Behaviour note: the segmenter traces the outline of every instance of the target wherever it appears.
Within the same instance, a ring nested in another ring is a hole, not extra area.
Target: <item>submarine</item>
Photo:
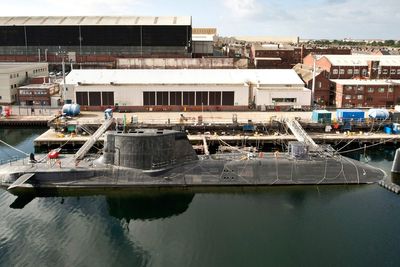
[[[310,149],[308,144],[303,142],[290,142],[288,151],[284,153],[255,153],[240,151],[207,155],[197,155],[189,141],[186,133],[173,130],[161,129],[136,129],[127,133],[120,131],[105,131],[104,149],[98,154],[88,154],[82,157],[71,154],[60,154],[59,159],[51,159],[47,156],[38,161],[27,158],[6,164],[0,165],[0,185],[11,193],[17,195],[29,192],[34,194],[45,191],[54,192],[58,194],[72,190],[98,190],[119,189],[142,190],[146,188],[160,189],[168,188],[189,190],[194,189],[208,190],[212,188],[227,187],[257,187],[281,185],[313,185],[366,184],[375,183],[385,178],[387,174],[382,170],[372,166],[346,157],[332,151],[321,149],[316,150]]]

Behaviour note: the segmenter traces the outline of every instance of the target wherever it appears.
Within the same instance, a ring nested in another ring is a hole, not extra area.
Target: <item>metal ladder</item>
[[[102,135],[111,125],[114,121],[114,119],[112,118],[107,120],[106,120],[97,130],[83,145],[77,152],[74,157],[75,157],[75,160],[81,160],[89,151],[92,147],[98,140]]]
[[[321,149],[319,147],[310,136],[306,133],[297,120],[291,119],[286,119],[285,122],[288,127],[292,132],[298,141],[306,144],[309,145],[310,150],[317,150]]]

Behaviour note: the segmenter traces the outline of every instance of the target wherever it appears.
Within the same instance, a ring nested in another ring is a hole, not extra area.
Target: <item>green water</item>
[[[331,186],[279,187],[269,188],[260,192],[179,193],[149,194],[131,194],[114,192],[108,195],[35,198],[21,209],[9,208],[17,198],[4,190],[0,190],[0,266],[7,266],[400,266],[400,197],[376,185],[366,186]],[[32,141],[42,130],[0,129],[0,139],[6,140],[24,151],[33,151]],[[390,170],[394,148],[375,148],[368,155],[371,164]],[[18,154],[0,145],[0,159]]]

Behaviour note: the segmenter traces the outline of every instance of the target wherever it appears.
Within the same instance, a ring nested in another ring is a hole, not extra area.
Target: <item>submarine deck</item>
[[[23,183],[11,189],[10,192],[20,192],[40,189],[73,190],[77,189],[150,188],[225,187],[242,187],[283,185],[362,184],[376,183],[386,175],[381,169],[369,169],[361,163],[357,165],[351,160],[345,157],[323,159],[319,158],[300,161],[295,160],[285,153],[277,155],[273,153],[262,153],[261,157],[265,160],[263,164],[267,163],[264,168],[260,168],[260,158],[247,158],[244,154],[222,154],[211,160],[201,156],[198,161],[193,161],[178,167],[165,170],[136,170],[136,172],[129,168],[104,166],[92,167],[93,159],[88,158],[76,164],[74,157],[70,155],[64,155],[58,160],[33,164],[24,159],[4,165],[0,172],[0,178],[2,173],[17,173],[12,181],[2,181],[2,187],[8,187],[22,175],[34,173],[45,178],[38,183],[33,175],[32,182]],[[364,167],[369,173],[366,177]],[[322,162],[325,167],[325,172],[321,166]]]

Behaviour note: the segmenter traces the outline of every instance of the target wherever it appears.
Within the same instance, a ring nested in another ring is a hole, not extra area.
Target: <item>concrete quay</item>
[[[288,134],[279,134],[277,133],[270,135],[260,133],[251,135],[238,134],[234,135],[219,135],[209,133],[211,134],[192,134],[188,135],[189,141],[194,145],[203,143],[204,138],[209,144],[222,141],[232,145],[240,145],[242,146],[255,144],[260,145],[266,144],[277,145],[290,141],[295,141],[296,139],[294,135]],[[343,142],[353,142],[374,144],[379,143],[397,143],[400,139],[400,135],[393,135],[382,133],[353,133],[349,134],[343,133],[309,133],[309,136],[318,143],[323,144],[335,144]],[[39,151],[62,146],[66,146],[70,148],[76,149],[83,145],[89,138],[89,135],[64,134],[57,132],[53,129],[50,129],[34,140],[34,147]],[[104,141],[102,136],[95,145],[101,147]]]

